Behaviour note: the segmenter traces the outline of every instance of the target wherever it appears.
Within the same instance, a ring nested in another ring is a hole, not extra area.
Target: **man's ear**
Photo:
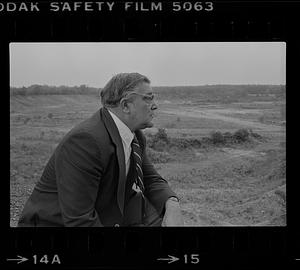
[[[129,113],[130,111],[130,101],[129,103],[127,99],[122,99],[120,103],[121,110],[125,113]]]

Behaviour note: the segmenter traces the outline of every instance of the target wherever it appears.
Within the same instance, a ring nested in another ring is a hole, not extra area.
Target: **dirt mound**
[[[286,214],[282,214],[282,215],[275,217],[274,216],[271,220],[267,220],[263,222],[255,224],[255,226],[285,226],[286,224]]]

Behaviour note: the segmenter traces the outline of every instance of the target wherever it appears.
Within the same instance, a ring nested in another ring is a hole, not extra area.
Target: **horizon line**
[[[150,86],[153,88],[158,87],[189,87],[208,86],[217,86],[232,85],[236,86],[243,85],[259,85],[264,86],[268,85],[275,86],[286,86],[286,83],[275,84],[273,83],[217,83],[215,84],[208,84],[188,85],[154,85]],[[39,84],[32,84],[28,86],[14,86],[10,85],[10,88],[24,88],[22,87],[28,88],[35,85],[39,86],[58,87],[79,87],[83,85],[87,87],[88,88],[95,88],[100,89],[104,87],[105,86],[100,87],[92,86],[86,84],[76,85],[57,85]]]

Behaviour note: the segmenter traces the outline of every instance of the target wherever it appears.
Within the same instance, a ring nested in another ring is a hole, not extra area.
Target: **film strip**
[[[106,9],[98,11],[95,7],[88,12],[83,8],[77,8],[69,2],[60,2],[68,4],[64,10],[62,5],[57,9],[51,9],[51,4],[59,2],[40,1],[39,11],[27,7],[26,11],[16,4],[11,6],[2,4],[1,8],[2,16],[6,23],[7,37],[11,40],[18,41],[34,41],[38,40],[44,41],[172,41],[274,41],[283,39],[285,35],[284,15],[280,12],[284,11],[283,4],[275,1],[272,5],[267,2],[258,5],[250,2],[244,3],[237,1],[229,2],[203,2],[199,7],[191,2],[176,1],[162,1],[159,10],[151,10],[151,5],[146,2],[136,2],[136,6],[133,2],[125,2],[131,4],[126,11],[126,5],[122,2],[115,2],[115,8],[111,10]],[[77,2],[82,6],[84,2]]]
[[[287,43],[287,88],[291,89],[296,86],[296,75],[293,67],[299,59],[298,55],[299,43],[295,28],[300,2],[296,1],[224,1],[208,1],[195,3],[191,1],[148,1],[132,2],[118,1],[91,2],[87,5],[79,1],[75,4],[69,1],[61,2],[50,1],[18,2],[12,1],[5,3],[1,1],[0,8],[1,48],[1,56],[6,67],[4,86],[9,93],[9,42],[184,42],[231,41],[235,42],[256,41],[282,41]],[[159,269],[178,268],[221,267],[229,265],[238,268],[284,267],[288,264],[296,269],[300,264],[300,241],[299,224],[296,219],[297,205],[295,184],[288,181],[288,219],[286,227],[196,227],[172,228],[43,228],[10,228],[7,221],[4,229],[8,237],[5,243],[5,254],[2,258],[2,263],[9,269],[29,269],[43,267],[73,269],[115,269],[132,268]],[[9,180],[6,184],[5,197],[9,189]],[[3,212],[8,212],[8,206]]]
[[[195,267],[200,265],[205,266],[220,266],[229,265],[243,267],[254,267],[258,264],[265,266],[275,263],[281,265],[286,255],[286,232],[280,228],[212,228],[207,227],[203,228],[191,228],[185,229],[171,228],[166,230],[156,229],[141,229],[137,230],[108,228],[88,230],[54,230],[47,228],[40,230],[19,230],[11,234],[9,251],[12,260],[14,254],[22,254],[17,262],[28,260],[27,264],[41,266],[46,264],[56,266],[68,266],[76,268],[91,268],[95,267],[102,268],[136,268],[144,267],[161,269],[166,267],[175,268]]]

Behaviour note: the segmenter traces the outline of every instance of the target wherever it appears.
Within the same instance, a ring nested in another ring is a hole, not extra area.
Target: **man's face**
[[[135,92],[129,95],[132,96],[131,117],[130,117],[135,130],[139,129],[143,129],[153,127],[153,125],[152,121],[154,116],[154,112],[157,108],[157,106],[154,100],[153,95],[152,89],[149,83],[147,83],[143,82],[136,87],[133,92]]]

